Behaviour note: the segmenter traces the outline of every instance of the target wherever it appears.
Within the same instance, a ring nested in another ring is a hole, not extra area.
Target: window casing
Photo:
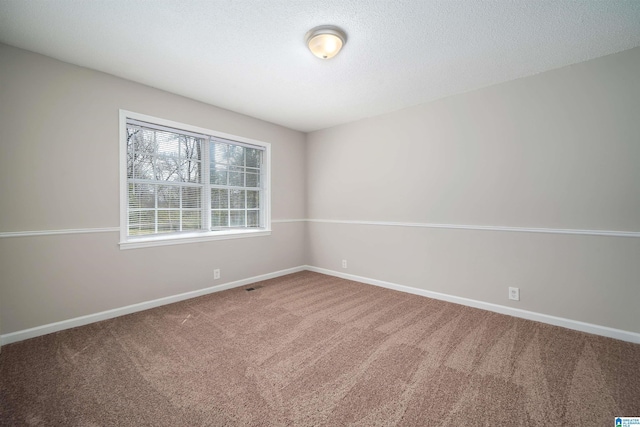
[[[120,128],[121,234],[120,245],[122,249],[210,240],[270,235],[270,202],[269,193],[270,171],[270,144],[157,118],[120,110]]]

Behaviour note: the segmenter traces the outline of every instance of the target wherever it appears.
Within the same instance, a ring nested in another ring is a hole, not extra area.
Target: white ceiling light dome
[[[311,52],[317,57],[323,59],[329,59],[337,55],[344,45],[347,39],[344,31],[335,26],[323,25],[312,29],[305,35],[305,40]]]

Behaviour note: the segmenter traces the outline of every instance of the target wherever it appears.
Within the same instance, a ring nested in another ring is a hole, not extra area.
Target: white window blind
[[[126,219],[126,240],[147,236],[178,235],[182,233],[230,231],[248,229],[263,229],[267,226],[264,155],[265,147],[261,146],[140,120],[133,118],[126,118]]]
[[[172,131],[162,130],[136,124],[127,123],[127,136],[128,218],[128,235],[132,236],[198,230],[202,229],[202,198],[203,176],[202,159],[203,139]]]

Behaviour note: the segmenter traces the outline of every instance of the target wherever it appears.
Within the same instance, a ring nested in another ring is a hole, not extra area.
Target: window
[[[271,234],[270,233],[269,183],[270,144],[121,110],[120,115],[121,137],[121,249]]]

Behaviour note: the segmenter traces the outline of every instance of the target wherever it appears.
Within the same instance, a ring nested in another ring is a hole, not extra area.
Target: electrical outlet
[[[220,269],[214,269],[214,279],[220,279]]]
[[[520,299],[519,292],[519,288],[515,287],[509,287],[509,299],[512,300],[519,301]]]
[[[342,260],[342,268],[346,269],[347,267],[347,260]]]

